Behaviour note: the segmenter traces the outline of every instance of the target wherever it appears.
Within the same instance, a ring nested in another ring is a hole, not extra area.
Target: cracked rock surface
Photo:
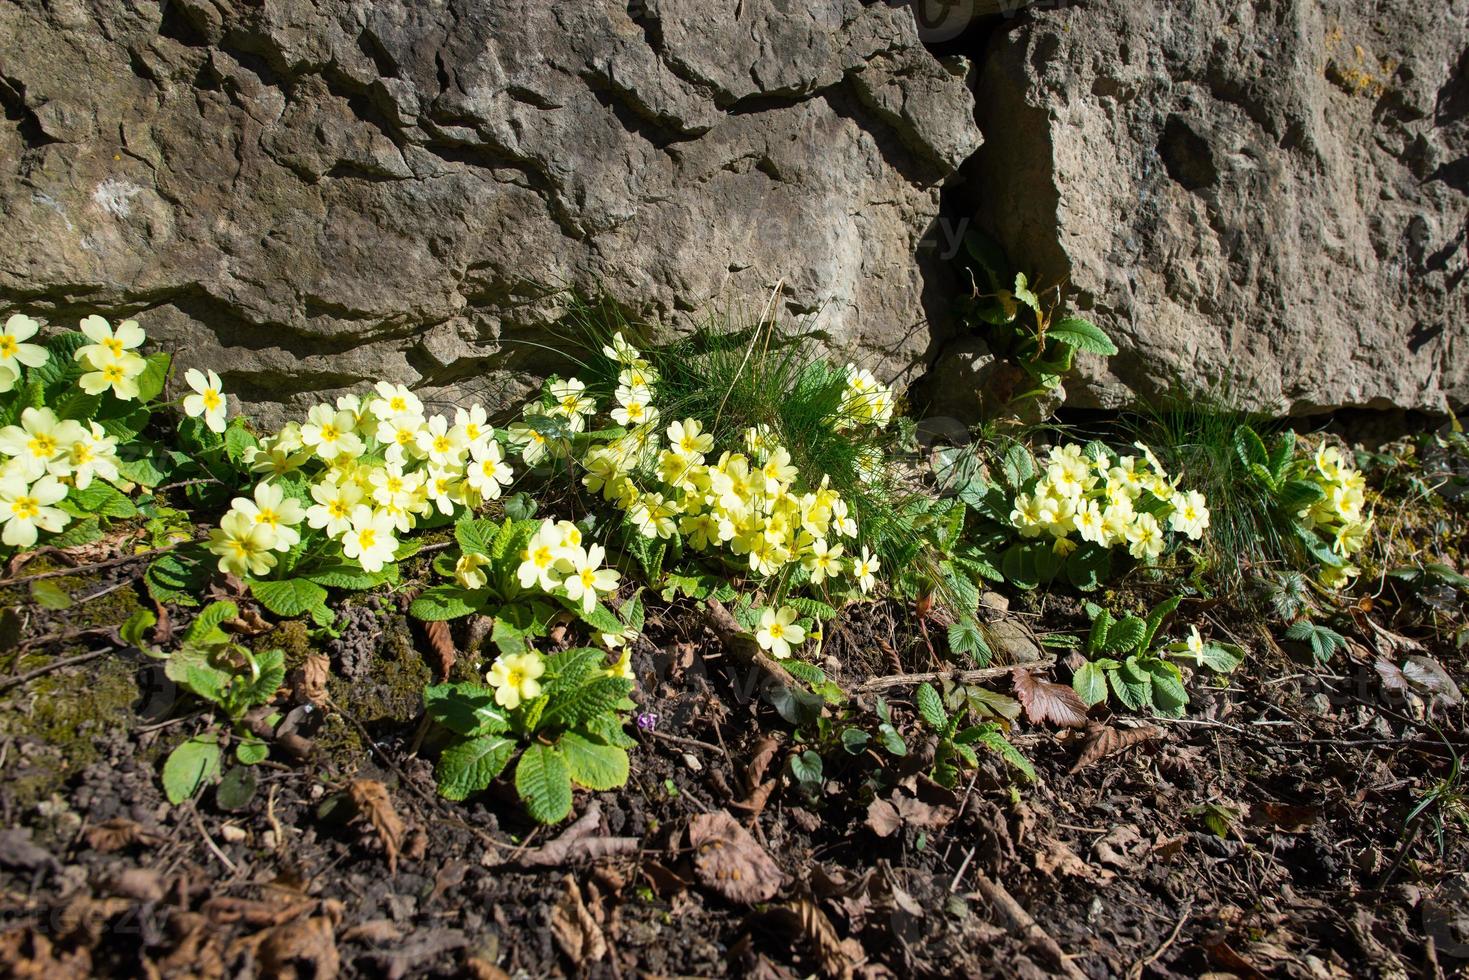
[[[829,345],[895,375],[918,372],[936,344],[923,304],[927,280],[944,274],[920,261],[920,240],[938,215],[940,185],[980,144],[964,65],[929,55],[907,10],[851,0],[544,4],[527,0],[295,0],[134,2],[21,0],[0,6],[0,211],[0,308],[23,308],[65,323],[86,312],[142,316],[155,339],[181,351],[180,366],[215,366],[244,401],[269,412],[374,379],[408,382],[443,402],[470,395],[503,405],[523,392],[556,309],[551,292],[569,284],[672,319],[681,311],[755,304],[779,280],[788,312],[810,312]]]
[[[1079,376],[1066,381],[1069,404],[1103,406],[1164,391],[1176,378],[1195,392],[1228,378],[1235,393],[1266,409],[1304,414],[1342,406],[1442,409],[1446,397],[1463,405],[1469,391],[1469,2],[1400,3],[1327,0],[1142,0],[1126,3],[1040,5],[994,35],[981,59],[977,105],[985,142],[974,163],[984,218],[1011,251],[1054,279],[1068,274],[1076,299],[1123,349],[1110,362],[1084,355]]]

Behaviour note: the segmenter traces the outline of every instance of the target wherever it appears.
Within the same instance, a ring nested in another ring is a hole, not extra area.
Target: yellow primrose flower
[[[271,531],[274,550],[289,551],[301,538],[295,527],[306,518],[306,513],[297,499],[286,497],[282,488],[267,481],[259,484],[255,487],[253,498],[237,497],[232,500],[232,509],[246,515],[255,523],[266,526]]]
[[[878,558],[870,553],[868,548],[864,545],[862,549],[861,558],[853,560],[852,573],[857,579],[864,593],[869,592],[873,589],[876,583],[876,574],[880,569],[880,562]]]
[[[83,319],[79,326],[80,330],[92,343],[78,348],[73,355],[75,359],[99,371],[105,364],[130,357],[141,360],[137,355],[129,353],[140,346],[146,338],[144,332],[133,319],[120,322],[115,331],[102,316],[92,315]]]
[[[1197,491],[1175,493],[1172,503],[1173,509],[1168,518],[1170,527],[1176,532],[1183,534],[1192,540],[1200,540],[1210,521],[1210,513],[1206,505],[1204,495]]]
[[[44,346],[25,342],[39,331],[39,323],[30,317],[18,313],[10,316],[0,334],[0,391],[10,391],[18,379],[20,366],[38,368],[47,362],[49,355]]]
[[[484,589],[488,583],[488,575],[485,569],[492,566],[491,560],[486,555],[470,552],[462,555],[455,564],[454,573],[455,580],[461,587],[471,590]]]
[[[405,386],[384,381],[375,382],[374,388],[378,396],[369,401],[368,408],[372,415],[379,420],[384,420],[401,415],[423,415],[422,401]]]
[[[829,546],[825,540],[819,539],[813,542],[808,553],[803,560],[803,565],[810,573],[813,584],[819,585],[827,579],[841,574],[843,564],[840,559],[844,549],[840,543]]]
[[[88,394],[97,395],[110,389],[115,397],[124,401],[136,399],[140,392],[137,379],[146,367],[146,362],[141,356],[125,351],[121,356],[102,362],[93,359],[88,362],[95,370],[84,374],[78,380],[78,386]]]
[[[416,437],[417,445],[420,455],[427,458],[431,464],[441,467],[459,467],[468,449],[463,433],[450,427],[448,420],[443,415],[437,414],[428,419],[426,426],[419,430]]]
[[[88,430],[72,443],[66,458],[66,467],[72,483],[79,490],[87,489],[95,476],[113,482],[119,479],[118,460],[116,453],[117,439],[107,435],[105,430],[96,422],[88,422]],[[56,464],[54,459],[47,469]]]
[[[583,612],[589,614],[596,605],[600,594],[616,593],[621,575],[616,570],[600,568],[604,555],[604,550],[601,546],[594,544],[584,551],[578,547],[569,560],[569,572],[561,584],[568,599],[575,603],[580,603]]]
[[[502,488],[510,485],[513,479],[513,471],[503,458],[503,451],[498,442],[485,441],[472,444],[469,463],[466,468],[465,483],[484,500],[497,499],[501,494]]]
[[[61,530],[70,520],[69,515],[52,505],[61,501],[68,492],[67,487],[54,477],[47,475],[28,485],[22,477],[11,475],[0,480],[0,524],[4,525],[0,539],[6,545],[25,548],[35,545],[39,530],[53,532]]]
[[[526,464],[532,466],[546,456],[548,450],[547,439],[536,428],[525,423],[518,422],[509,425],[508,434],[511,443],[521,447],[522,457]]]
[[[329,537],[336,538],[346,533],[351,528],[351,519],[354,508],[363,498],[365,492],[353,482],[337,483],[324,481],[311,486],[310,493],[316,504],[306,510],[305,517],[310,527],[326,530]]]
[[[804,642],[805,634],[801,627],[794,625],[797,615],[796,610],[784,605],[779,610],[767,608],[762,612],[755,636],[758,645],[777,659],[785,659],[790,656],[792,645]]]
[[[56,476],[64,476],[70,472],[69,452],[73,444],[87,436],[80,423],[73,420],[60,420],[51,409],[30,407],[23,410],[19,425],[9,425],[0,430],[0,453],[17,459],[16,470],[28,481],[34,481],[49,472]]]
[[[362,454],[365,447],[355,430],[356,420],[350,412],[341,411],[328,404],[320,404],[309,410],[307,423],[301,427],[300,436],[303,445],[315,450],[316,455],[325,461],[330,462],[343,454],[354,458]]]
[[[271,530],[267,525],[254,522],[250,516],[237,510],[231,510],[221,519],[220,526],[210,532],[209,551],[219,557],[218,568],[220,572],[240,576],[262,576],[275,566],[277,560],[272,553],[273,538]]]
[[[539,678],[545,673],[545,664],[540,654],[532,651],[521,654],[502,655],[493,662],[487,674],[487,681],[494,690],[496,703],[510,710],[517,708],[522,702],[538,698],[542,692]]]
[[[342,547],[344,556],[358,561],[366,572],[373,573],[379,571],[389,562],[393,561],[398,545],[394,532],[396,527],[393,517],[385,510],[374,511],[365,504],[358,504],[354,509],[350,528],[342,537]]]
[[[182,407],[189,417],[203,417],[208,428],[217,433],[223,433],[226,427],[226,400],[222,390],[222,383],[216,372],[209,370],[206,374],[191,368],[185,374],[185,381],[194,392],[183,399]]]
[[[667,429],[670,451],[681,457],[702,463],[705,455],[713,448],[713,435],[704,432],[701,423],[692,418],[671,423]]]
[[[536,587],[547,593],[554,592],[561,584],[560,576],[570,569],[569,554],[562,544],[562,535],[548,519],[528,542],[522,554],[522,561],[516,573],[522,589]]]

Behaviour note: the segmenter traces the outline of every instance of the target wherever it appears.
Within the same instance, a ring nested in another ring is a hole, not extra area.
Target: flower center
[[[207,389],[202,395],[203,403],[207,411],[214,411],[220,407],[221,401],[219,394],[213,389]]]
[[[445,453],[450,450],[452,445],[449,439],[446,435],[442,435],[435,438],[433,444],[434,450],[439,453]]]
[[[331,443],[336,442],[340,434],[336,427],[332,424],[326,424],[321,427],[320,433],[322,442]]]
[[[362,530],[359,534],[359,543],[364,550],[374,546],[376,539],[376,534],[375,529],[369,528]]]
[[[0,336],[0,356],[7,358],[14,356],[18,351],[18,345],[13,336],[9,335]]]
[[[12,512],[15,517],[24,520],[30,520],[36,517],[40,511],[36,498],[22,496],[12,503]]]
[[[122,343],[116,338],[106,338],[100,343],[115,357],[120,357],[124,350]]]
[[[33,436],[28,445],[34,457],[48,459],[55,454],[57,447],[56,439],[48,435],[38,434]]]

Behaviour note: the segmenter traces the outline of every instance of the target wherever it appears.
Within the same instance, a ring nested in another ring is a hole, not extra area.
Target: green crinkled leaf
[[[1181,717],[1188,702],[1188,696],[1177,667],[1158,658],[1149,657],[1138,660],[1138,667],[1147,673],[1150,679],[1150,698],[1153,710],[1161,716],[1174,718]]]
[[[509,719],[505,709],[496,704],[493,689],[477,684],[463,682],[436,685],[425,688],[424,697],[427,714],[437,723],[462,736],[469,737],[502,733],[509,729]]]
[[[502,525],[490,520],[473,518],[464,518],[455,523],[455,539],[464,553],[491,556],[494,545],[502,530]]]
[[[929,683],[925,682],[918,687],[915,696],[915,703],[920,715],[931,728],[941,731],[948,726],[948,716],[943,706],[941,698],[935,688]]]
[[[1114,692],[1120,701],[1131,710],[1139,711],[1151,703],[1151,678],[1149,674],[1137,666],[1135,659],[1130,658],[1108,674]]]
[[[55,402],[54,410],[58,418],[82,421],[88,421],[96,415],[102,404],[104,397],[100,394],[89,394],[79,388],[68,390]]]
[[[1094,591],[1111,575],[1111,550],[1088,543],[1077,548],[1066,558],[1065,565],[1068,580],[1080,591]]]
[[[1282,479],[1293,458],[1296,445],[1296,432],[1287,430],[1275,438],[1269,452],[1268,465],[1278,483]]]
[[[541,719],[541,727],[574,727],[596,716],[613,710],[620,705],[632,689],[632,683],[621,678],[603,675],[590,680],[571,690],[556,695],[548,705]]]
[[[1254,467],[1265,468],[1267,486],[1270,482],[1269,465],[1269,455],[1263,442],[1255,431],[1248,426],[1242,425],[1236,428],[1233,437],[1235,452],[1242,465],[1253,472]]]
[[[1324,499],[1325,491],[1320,485],[1312,481],[1303,479],[1294,479],[1285,482],[1276,496],[1281,507],[1293,516]]]
[[[518,744],[514,739],[487,734],[451,745],[442,752],[435,768],[435,774],[440,794],[450,800],[463,800],[473,793],[483,790],[502,773],[513,756]],[[566,803],[569,809],[569,785]],[[527,795],[522,788],[522,798]]]
[[[1147,634],[1147,622],[1136,616],[1129,615],[1116,622],[1108,631],[1106,643],[1103,649],[1107,652],[1130,652],[1138,649]]]
[[[442,621],[463,617],[481,610],[489,597],[485,590],[468,590],[456,585],[437,585],[424,590],[410,605],[408,614],[423,621]]]
[[[79,546],[93,542],[101,538],[103,534],[99,521],[93,517],[71,522],[61,531],[45,540],[46,545],[61,549]]]
[[[522,755],[516,768],[515,779],[516,788],[531,817],[539,822],[547,824],[559,822],[569,814],[572,804],[572,789],[570,769],[564,756],[557,747],[536,743],[528,747]]]
[[[162,773],[162,777],[166,794],[170,802],[177,805],[191,799],[205,786],[214,781],[220,769],[222,752],[219,745],[213,736],[203,735],[186,740],[173,750],[165,762]]]
[[[1087,638],[1086,649],[1089,654],[1101,653],[1107,649],[1108,636],[1115,621],[1108,610],[1098,608],[1093,620],[1091,629]]]
[[[1032,781],[1036,779],[1037,775],[1031,763],[1017,748],[1006,739],[1003,733],[995,724],[982,725],[983,730],[974,740],[977,744],[981,744],[1002,757],[1007,763]]]
[[[171,362],[171,356],[163,351],[146,356],[144,369],[137,378],[138,388],[137,401],[144,403],[151,402],[161,394],[164,388]]]
[[[245,463],[245,458],[249,450],[253,448],[258,448],[259,443],[255,436],[240,424],[230,424],[226,429],[223,435],[223,440],[227,456],[236,467],[243,467]]]
[[[1245,654],[1244,650],[1235,644],[1205,643],[1201,655],[1201,662],[1215,672],[1225,674],[1232,672],[1243,662]]]
[[[971,657],[974,661],[982,666],[988,663],[992,656],[992,652],[976,619],[972,616],[960,618],[948,628],[948,640],[951,651]]]
[[[1079,317],[1068,317],[1052,323],[1046,332],[1046,339],[1067,344],[1076,349],[1106,356],[1112,356],[1118,354],[1118,348],[1102,330],[1089,321]]]
[[[284,653],[278,649],[270,649],[254,655],[259,673],[257,678],[252,682],[247,674],[237,677],[236,681],[240,686],[240,700],[251,706],[268,703],[285,680]]]
[[[196,607],[199,603],[197,596],[203,592],[209,578],[209,569],[192,554],[175,551],[160,556],[149,565],[144,577],[145,584],[152,598],[159,603],[171,603]]]
[[[1072,687],[1085,704],[1089,707],[1107,699],[1107,680],[1106,673],[1096,663],[1088,662],[1081,665],[1072,677]]]
[[[623,748],[608,744],[578,731],[567,731],[556,743],[564,756],[571,779],[577,784],[591,790],[602,791],[618,788],[626,784],[629,773],[629,760],[627,752]]]
[[[1016,272],[1013,284],[1013,294],[1016,300],[1026,305],[1038,314],[1040,313],[1040,301],[1036,293],[1030,288],[1027,276],[1022,272]]]
[[[1149,613],[1145,621],[1145,629],[1143,637],[1139,645],[1141,649],[1146,650],[1150,649],[1159,629],[1164,621],[1176,610],[1181,601],[1181,596],[1172,596],[1158,603]]]
[[[305,578],[293,578],[277,581],[250,580],[249,585],[252,596],[268,610],[278,616],[294,617],[313,612],[318,607],[324,608],[328,594],[325,588]]]
[[[250,737],[241,741],[236,745],[235,752],[236,759],[243,765],[248,766],[256,765],[265,760],[269,755],[269,744],[258,738]]]
[[[217,644],[229,642],[229,638],[220,627],[224,623],[237,618],[239,614],[237,604],[227,601],[216,601],[206,606],[190,625],[184,637],[185,644]]]
[[[607,744],[626,749],[638,744],[637,740],[625,732],[623,720],[616,714],[610,712],[594,717],[582,723],[578,728]]]
[[[136,507],[130,499],[118,489],[100,480],[94,479],[85,490],[73,488],[69,491],[66,502],[76,507],[78,516],[90,516],[124,519],[136,516],[138,512]]]
[[[609,610],[599,602],[594,604],[590,611],[585,611],[580,601],[572,601],[563,597],[563,601],[567,608],[590,627],[599,632],[618,634],[623,630],[623,623]]]
[[[367,572],[358,565],[345,563],[323,566],[305,573],[302,577],[321,586],[356,591],[363,591],[374,588],[386,582],[396,581],[398,577],[398,566],[394,564],[387,565],[379,572]]]
[[[800,615],[819,620],[828,620],[833,618],[838,614],[838,610],[826,603],[810,598],[799,596],[789,596],[786,601],[787,605],[796,610]]]

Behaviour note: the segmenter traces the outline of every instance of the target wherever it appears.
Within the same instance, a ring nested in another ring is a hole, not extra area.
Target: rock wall
[[[942,255],[975,214],[1020,259],[1049,278],[1069,277],[1077,304],[1118,339],[1123,353],[1107,362],[1087,357],[1067,390],[1072,405],[1108,406],[1179,383],[1200,391],[1224,376],[1255,404],[1302,413],[1349,405],[1433,408],[1468,396],[1469,0],[1349,3],[1344,0],[1160,0],[1019,7],[1019,0],[921,0],[918,18],[902,4],[838,0],[583,0],[562,4],[510,0],[5,0],[0,14],[0,314],[17,307],[66,322],[85,312],[137,316],[189,366],[215,366],[246,402],[270,410],[380,377],[414,384],[431,399],[470,395],[508,404],[543,370],[558,287],[603,293],[669,322],[697,309],[757,310],[777,282],[788,313],[814,313],[813,327],[832,348],[903,381],[925,372],[951,395],[984,374],[982,345],[947,322],[956,288]]]
[[[577,285],[667,318],[698,307],[758,308],[778,281],[788,312],[810,312],[831,345],[897,376],[916,373],[935,346],[922,306],[927,279],[944,273],[916,262],[920,238],[938,216],[940,183],[979,145],[965,63],[942,63],[922,48],[911,12],[852,0],[710,0],[549,3],[532,0],[138,0],[9,0],[0,7],[0,228],[0,303],[67,320],[86,310],[140,316],[156,338],[181,348],[183,364],[214,366],[247,403],[294,402],[379,377],[414,384],[431,397],[516,398],[539,363],[556,287]]]
[[[1079,378],[1067,382],[1068,405],[1110,406],[1140,394],[1154,397],[1178,380],[1194,392],[1225,384],[1259,406],[1303,414],[1341,406],[1442,409],[1446,397],[1462,405],[1469,395],[1469,3],[1311,0],[1132,0],[1032,9],[995,29],[980,61],[978,112],[986,143],[971,165],[982,220],[1012,252],[1052,279],[1068,275],[1078,303],[1117,340],[1123,352],[1109,361],[1083,357]]]

